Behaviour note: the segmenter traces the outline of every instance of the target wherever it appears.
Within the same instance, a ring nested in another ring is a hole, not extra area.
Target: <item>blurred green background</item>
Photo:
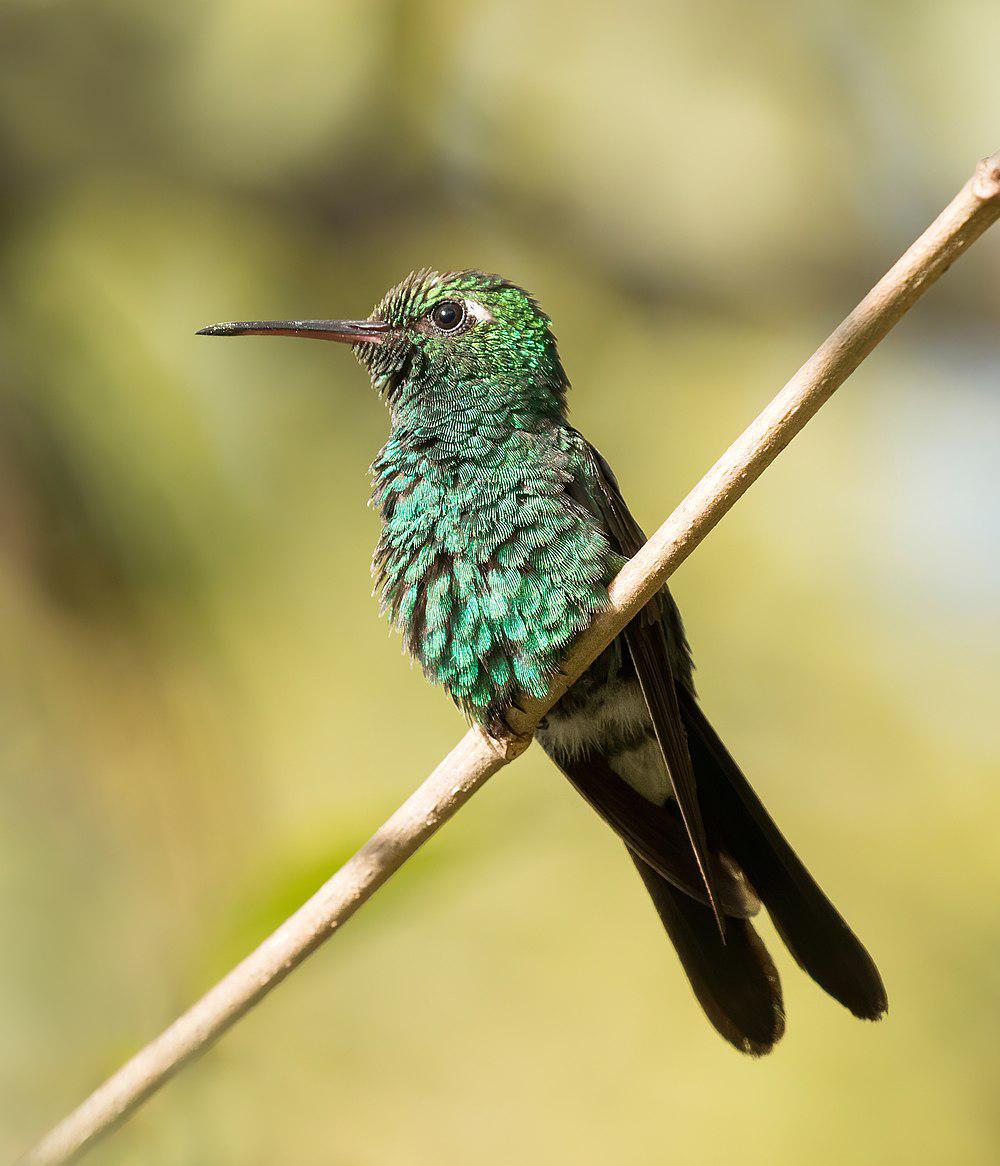
[[[352,851],[430,769],[463,728],[457,713],[410,668],[377,616],[366,568],[376,532],[364,470],[385,436],[386,416],[348,353],[321,345],[197,340],[195,328],[221,318],[363,314],[410,267],[472,265],[503,272],[535,291],[555,319],[573,388],[573,418],[612,461],[641,521],[652,527],[1000,141],[1000,9],[994,0],[583,5],[208,0],[173,4],[7,0],[0,7],[0,1026],[0,1156],[12,1156],[229,968]],[[497,779],[343,933],[91,1158],[108,1165],[646,1163],[996,1163],[998,1156],[1000,697],[1000,234],[993,232],[911,315],[676,577],[708,710],[781,823],[877,957],[890,989],[891,1016],[876,1028],[854,1022],[780,956],[790,1023],[784,1043],[763,1063],[740,1059],[705,1024],[622,848],[536,750]]]

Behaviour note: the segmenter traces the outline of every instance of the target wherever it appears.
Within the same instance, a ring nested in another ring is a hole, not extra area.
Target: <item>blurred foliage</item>
[[[385,434],[385,417],[346,352],[281,342],[207,343],[192,334],[212,319],[360,313],[410,267],[472,265],[505,272],[535,290],[556,320],[574,387],[574,418],[612,460],[641,520],[654,524],[999,140],[995,0],[584,5],[220,1],[156,5],[110,0],[7,0],[0,8],[0,906],[7,943],[0,967],[0,1154],[7,1159],[167,1021],[306,896],[426,773],[462,727],[454,711],[405,664],[371,604],[366,563],[377,531],[363,471]],[[1000,665],[998,506],[1000,238],[986,239],[892,337],[677,576],[707,706],[788,832],[880,960],[893,1010],[877,1029],[854,1023],[782,958],[789,1016],[787,1040],[766,1064],[737,1058],[703,1022],[621,849],[538,754],[504,773],[323,953],[95,1154],[94,1163],[631,1163],[996,1162],[1000,919],[996,910]]]

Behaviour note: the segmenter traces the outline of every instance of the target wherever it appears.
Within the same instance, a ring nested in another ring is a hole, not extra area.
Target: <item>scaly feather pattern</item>
[[[569,458],[552,442],[548,429],[513,428],[488,406],[489,385],[464,380],[459,389],[467,407],[442,430],[424,414],[419,434],[399,423],[373,466],[375,502],[383,517],[383,530],[374,555],[374,574],[382,605],[431,680],[443,686],[470,716],[493,728],[519,692],[542,696],[569,643],[607,602],[606,585],[623,561],[594,517],[567,496]]]

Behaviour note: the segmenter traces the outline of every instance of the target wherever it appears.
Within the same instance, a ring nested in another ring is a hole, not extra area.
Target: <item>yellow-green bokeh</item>
[[[0,5],[0,1068],[0,1158],[9,1159],[228,968],[314,888],[422,778],[463,727],[445,698],[423,684],[378,620],[366,569],[376,533],[365,474],[387,420],[348,353],[322,345],[198,340],[194,329],[219,318],[361,314],[410,267],[475,265],[527,284],[554,317],[573,386],[573,419],[612,461],[641,521],[653,526],[1000,139],[999,10],[993,0],[583,5],[210,0],[172,4],[8,0]],[[764,1063],[740,1059],[704,1023],[622,848],[535,750],[492,783],[338,938],[93,1156],[94,1163],[160,1166],[646,1164],[995,1163],[999,1152],[1000,935],[997,766],[1000,758],[1000,236],[985,239],[910,316],[676,577],[709,712],[787,832],[878,958],[890,990],[891,1016],[877,1028],[854,1022],[780,955],[789,1019],[786,1040]]]

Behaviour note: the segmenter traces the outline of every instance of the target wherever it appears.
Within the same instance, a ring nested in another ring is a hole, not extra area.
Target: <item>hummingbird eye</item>
[[[444,332],[453,332],[462,326],[466,318],[466,312],[465,305],[458,301],[446,300],[435,305],[430,314],[431,321],[438,329]]]

